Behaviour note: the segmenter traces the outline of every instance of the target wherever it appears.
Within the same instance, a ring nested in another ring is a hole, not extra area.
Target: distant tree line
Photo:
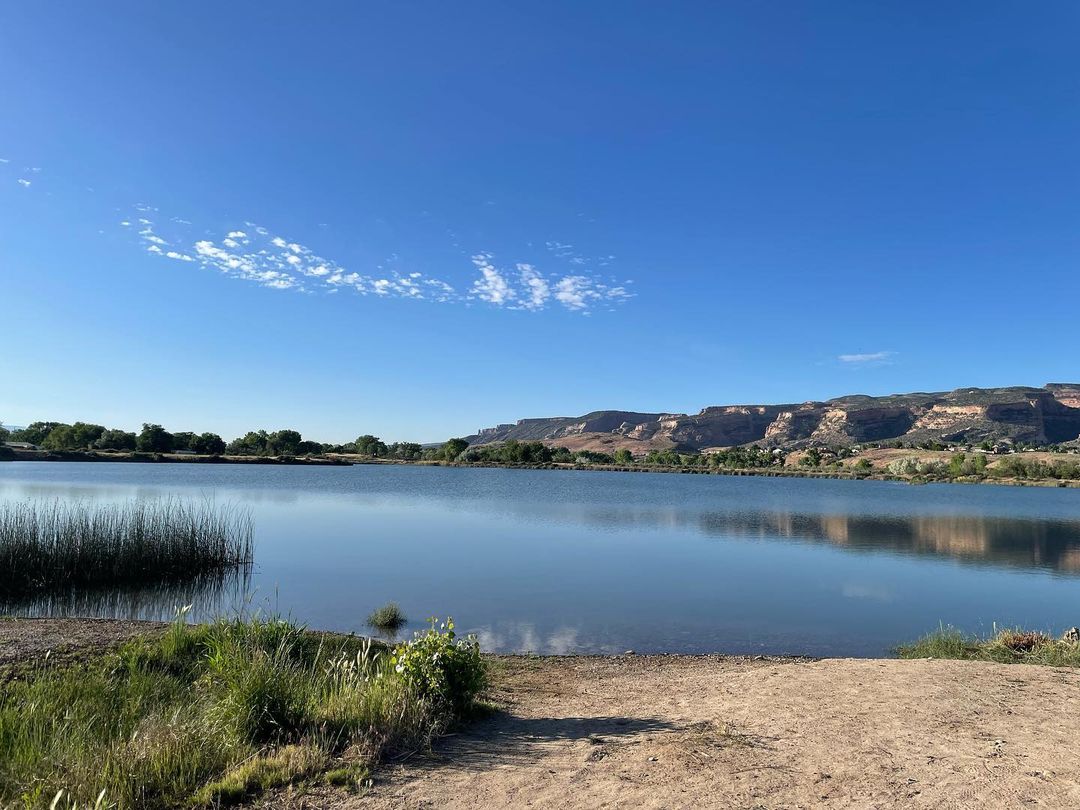
[[[68,423],[39,421],[12,432],[0,425],[0,442],[25,442],[51,451],[104,450],[155,453],[169,453],[188,451],[203,455],[280,456],[321,455],[328,453],[354,454],[391,460],[456,459],[469,445],[464,439],[451,439],[439,448],[424,449],[421,444],[412,442],[395,442],[389,445],[371,434],[363,434],[352,443],[334,444],[305,440],[299,431],[289,429],[250,431],[228,443],[216,433],[169,432],[160,424],[144,423],[141,430],[137,433],[84,422]]]
[[[277,456],[288,455],[319,454],[331,451],[339,447],[305,440],[296,430],[252,431],[228,443],[216,433],[170,432],[159,424],[145,423],[138,433],[82,422],[71,424],[56,422],[34,422],[25,428],[15,431],[4,430],[0,437],[0,441],[26,442],[48,450],[62,451],[93,450],[133,451],[151,453],[169,453],[185,451],[208,455],[232,454]]]

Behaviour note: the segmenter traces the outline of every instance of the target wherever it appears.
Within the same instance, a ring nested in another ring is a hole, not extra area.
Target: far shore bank
[[[1054,479],[1023,479],[987,476],[963,476],[952,478],[927,478],[895,475],[878,470],[857,472],[843,469],[819,469],[776,467],[754,468],[715,468],[648,465],[596,464],[469,462],[434,460],[410,460],[374,458],[345,454],[330,454],[323,456],[272,457],[268,456],[205,455],[93,451],[10,450],[0,457],[0,461],[47,462],[99,462],[319,466],[390,465],[467,468],[515,469],[736,476],[746,477],[801,478],[863,481],[867,480],[913,484],[953,483],[960,484],[984,484],[1025,487],[1080,488],[1080,480]]]
[[[290,457],[215,455],[103,451],[84,451],[76,450],[64,451],[9,449],[8,453],[0,455],[0,461],[49,462],[113,462],[136,463],[227,464],[289,465],[310,466],[351,466],[352,462],[330,457],[310,457],[304,456]]]

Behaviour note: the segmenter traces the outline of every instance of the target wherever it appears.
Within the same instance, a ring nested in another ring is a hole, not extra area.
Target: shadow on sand
[[[515,766],[528,764],[540,758],[544,750],[557,743],[588,741],[599,747],[606,743],[629,742],[655,734],[682,731],[684,727],[659,718],[607,717],[524,718],[502,710],[497,710],[486,716],[471,722],[463,729],[439,740],[430,753],[411,758],[409,763],[415,766],[448,767],[466,770],[480,770],[503,766]]]

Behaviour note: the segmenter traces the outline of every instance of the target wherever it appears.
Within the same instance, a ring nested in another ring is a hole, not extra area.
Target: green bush
[[[413,640],[397,647],[392,660],[395,670],[420,697],[438,709],[459,713],[472,704],[486,686],[486,671],[476,639],[471,637],[457,641],[452,618],[436,627],[437,619],[431,618],[429,629],[416,635]]]
[[[269,787],[314,777],[331,769],[341,770],[343,753],[350,751],[349,768],[358,773],[389,751],[420,747],[468,711],[487,681],[476,640],[456,641],[451,621],[443,631],[432,629],[393,651],[363,639],[313,633],[281,619],[220,621],[209,625],[186,626],[181,617],[161,638],[132,641],[114,653],[77,665],[44,665],[0,686],[0,806],[47,807],[62,788],[59,807],[91,807],[100,795],[103,807],[156,809],[183,806],[218,806],[241,801]]]

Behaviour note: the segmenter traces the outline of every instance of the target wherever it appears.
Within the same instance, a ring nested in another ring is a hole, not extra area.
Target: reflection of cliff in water
[[[775,513],[709,513],[700,515],[700,526],[705,533],[717,535],[770,538],[776,537],[826,542],[855,551],[888,551],[947,556],[964,561],[1003,565],[1014,567],[1050,569],[1065,573],[1080,573],[1080,521],[1042,520],[961,515],[913,516],[827,515]]]
[[[928,515],[820,514],[778,511],[692,511],[669,507],[653,507],[630,504],[615,506],[565,503],[556,513],[562,520],[597,530],[693,530],[709,536],[766,540],[787,539],[825,542],[853,551],[878,551],[950,557],[965,562],[1034,569],[1048,569],[1068,574],[1080,573],[1080,520],[1042,519],[971,515]],[[517,506],[517,516],[542,522],[550,513],[543,508]]]
[[[130,588],[74,589],[59,593],[52,592],[17,601],[0,601],[0,614],[21,616],[84,617],[148,620],[167,620],[173,618],[179,609],[190,605],[189,619],[202,620],[221,615],[236,615],[242,610],[250,593],[251,569],[250,565],[212,572],[181,583],[165,582]]]

